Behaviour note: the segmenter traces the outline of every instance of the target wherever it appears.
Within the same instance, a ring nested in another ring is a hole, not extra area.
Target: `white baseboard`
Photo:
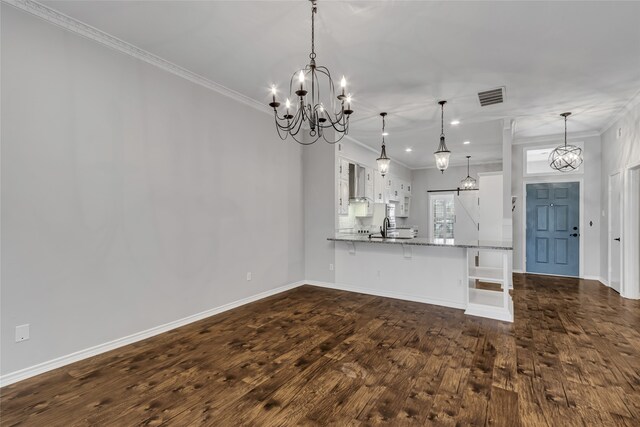
[[[598,280],[603,284],[608,287],[610,287],[608,280],[609,279],[602,278],[604,277],[600,277],[596,280]]]
[[[407,294],[389,291],[385,291],[342,284],[307,280],[305,284],[333,289],[359,293],[377,296],[404,300],[442,306],[458,309],[465,309],[466,307],[465,303],[460,303],[453,301],[434,298],[428,298]]]
[[[95,356],[151,337],[168,331],[206,318],[238,307],[300,286],[306,283],[306,281],[298,281],[220,306],[177,320],[124,337],[105,343],[101,344],[63,356],[26,368],[0,376],[0,387],[2,387],[87,358]]]
[[[524,274],[525,272],[521,270],[519,270],[513,269],[512,271],[513,273]]]

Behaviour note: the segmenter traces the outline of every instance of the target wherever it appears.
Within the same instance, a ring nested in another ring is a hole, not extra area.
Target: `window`
[[[560,172],[551,168],[549,165],[549,155],[555,148],[563,143],[562,140],[556,144],[543,147],[529,148],[524,148],[524,175],[527,176],[554,175],[565,175],[568,173],[582,173],[583,164],[576,171],[568,172]],[[576,145],[584,150],[584,144],[581,142],[571,144]]]
[[[445,195],[431,195],[430,200],[430,220],[431,238],[451,239],[454,238],[455,210],[454,207],[454,194],[447,194]]]

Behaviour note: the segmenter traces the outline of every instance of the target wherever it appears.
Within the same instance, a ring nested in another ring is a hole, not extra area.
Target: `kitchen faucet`
[[[387,238],[388,233],[388,229],[390,226],[390,218],[387,216],[386,216],[383,221],[383,226],[380,227],[380,231],[383,238]]]

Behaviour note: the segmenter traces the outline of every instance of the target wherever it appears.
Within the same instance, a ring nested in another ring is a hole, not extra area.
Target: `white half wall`
[[[2,201],[1,324],[1,375],[126,337],[304,279],[304,254],[302,150],[296,143],[279,141],[270,116],[141,61],[105,47],[3,4],[1,22],[2,87],[1,180]],[[31,339],[14,343],[15,326],[30,323]]]
[[[351,243],[335,242],[336,266],[336,287],[357,292],[440,305],[456,308],[466,308],[466,298],[467,250],[463,248],[451,248],[420,246],[408,246],[404,249],[402,245],[389,244],[355,243],[355,252]]]

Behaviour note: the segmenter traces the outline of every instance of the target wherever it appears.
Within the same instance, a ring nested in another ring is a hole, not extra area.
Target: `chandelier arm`
[[[330,120],[331,126],[334,130],[340,133],[345,132],[348,130],[348,125],[349,121],[347,117],[346,119],[334,122]]]
[[[330,94],[329,95],[331,102],[331,109],[334,113],[334,115],[338,115],[335,112],[336,106],[335,85],[334,85],[330,72],[326,67],[322,66],[317,66],[316,68],[317,72],[322,73],[328,79],[329,85],[329,90]]]
[[[287,119],[285,116],[282,121],[286,120],[287,124],[283,125],[277,122],[276,123],[281,129],[290,132],[297,126],[299,121],[300,121],[299,111],[298,110],[292,119]]]
[[[290,133],[294,136],[298,134],[302,126],[303,120],[302,121],[302,116],[300,112],[300,110],[298,110],[295,116],[294,116],[292,125],[290,129]]]
[[[336,140],[331,140],[327,139],[325,135],[323,135],[323,139],[329,144],[333,145],[339,142],[343,139],[346,134],[347,133],[340,133],[340,137]]]
[[[279,126],[276,126],[277,132],[278,135],[281,140],[286,140],[289,134],[288,132],[285,132],[283,137],[280,129]]]

